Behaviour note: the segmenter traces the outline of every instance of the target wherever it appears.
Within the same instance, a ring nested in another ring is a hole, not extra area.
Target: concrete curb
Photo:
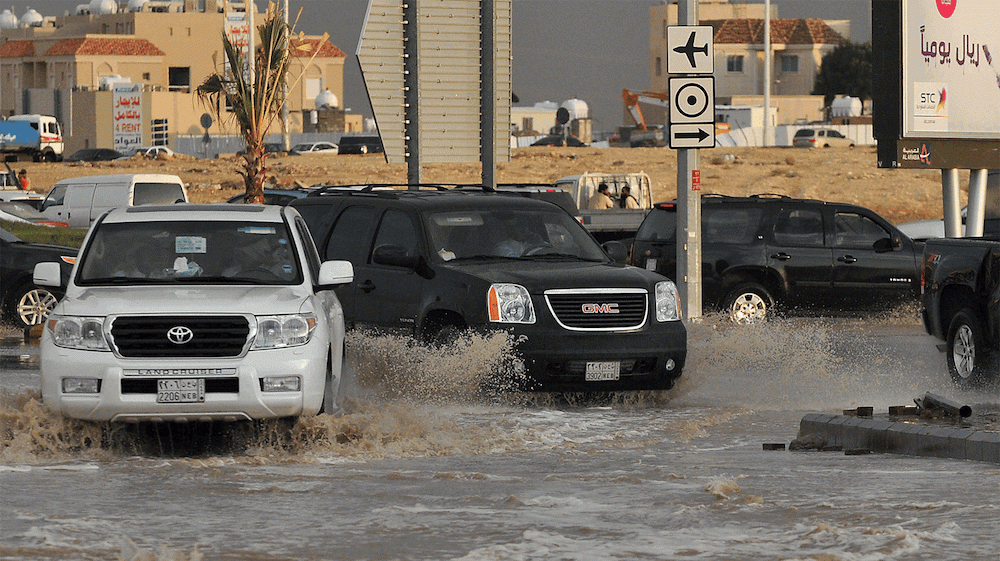
[[[799,438],[814,436],[822,438],[827,447],[836,447],[845,450],[869,450],[875,452],[979,461],[1000,464],[1000,433],[983,431],[971,428],[914,422],[903,422],[873,418],[864,418],[830,414],[812,413],[804,416],[800,422]]]

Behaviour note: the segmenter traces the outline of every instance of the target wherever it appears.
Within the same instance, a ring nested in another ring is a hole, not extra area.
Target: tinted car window
[[[672,210],[655,209],[648,214],[637,231],[636,240],[661,241],[671,241],[675,240],[676,230],[676,212]]]
[[[417,255],[417,234],[412,221],[405,213],[394,210],[390,210],[385,213],[376,236],[374,247],[389,244],[404,247],[407,255]]]
[[[151,204],[172,204],[178,201],[184,201],[184,194],[181,186],[176,184],[156,183],[137,183],[134,185],[133,198],[133,204],[137,206]]]
[[[370,235],[376,216],[376,211],[373,207],[361,206],[352,206],[343,211],[334,226],[327,244],[325,260],[348,260],[355,264],[366,263],[369,249],[365,242],[371,239]]]
[[[782,209],[775,222],[773,236],[776,243],[783,246],[820,247],[824,245],[824,231],[822,215],[821,211],[802,209],[794,210]]]
[[[762,208],[735,208],[721,209],[703,208],[702,229],[703,243],[738,244],[750,243],[754,238],[761,220]]]
[[[889,237],[888,233],[880,226],[868,217],[853,213],[836,213],[834,246],[839,247],[871,248],[874,243],[880,239]]]

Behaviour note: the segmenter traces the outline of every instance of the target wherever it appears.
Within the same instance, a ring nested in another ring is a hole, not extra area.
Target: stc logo
[[[958,0],[936,0],[937,8],[941,16],[947,19],[951,17],[955,11]]]
[[[607,303],[603,304],[582,304],[581,309],[584,314],[615,314],[619,313],[618,304],[614,303]]]
[[[945,109],[947,96],[946,89],[942,87],[940,90],[918,92],[918,108],[926,111],[933,110],[934,113],[941,113]]]

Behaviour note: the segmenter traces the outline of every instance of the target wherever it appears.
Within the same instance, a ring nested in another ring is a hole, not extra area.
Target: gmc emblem
[[[616,303],[607,303],[603,304],[582,304],[581,309],[584,314],[615,314],[619,313],[618,304]]]

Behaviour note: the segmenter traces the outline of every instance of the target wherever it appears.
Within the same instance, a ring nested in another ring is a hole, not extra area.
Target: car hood
[[[476,277],[491,283],[504,282],[520,284],[533,293],[551,289],[574,288],[652,288],[657,281],[668,280],[661,275],[635,267],[608,263],[542,261],[500,261],[457,263],[450,263],[444,266],[457,272]]]
[[[310,310],[307,301],[313,292],[301,286],[280,287],[266,286],[130,286],[126,287],[78,287],[64,298],[53,313],[69,315],[156,314],[235,314],[250,313],[257,315],[284,314]]]

